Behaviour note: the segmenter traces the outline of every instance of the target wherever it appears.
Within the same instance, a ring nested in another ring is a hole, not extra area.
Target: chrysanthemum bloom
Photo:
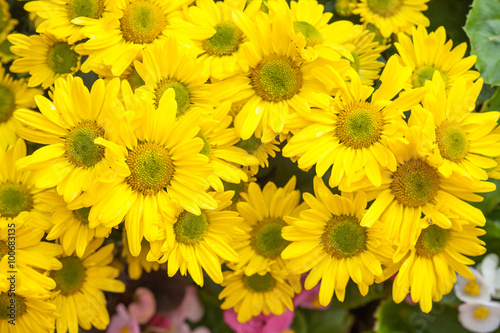
[[[291,243],[283,250],[282,257],[287,260],[287,270],[293,273],[304,273],[310,271],[304,283],[305,289],[311,289],[316,286],[321,278],[321,285],[319,293],[319,303],[324,306],[328,305],[335,293],[340,301],[344,301],[346,284],[351,279],[357,284],[361,294],[366,295],[370,286],[374,283],[375,277],[382,277],[384,266],[391,265],[393,252],[392,245],[382,228],[382,224],[377,222],[370,228],[365,228],[360,225],[361,218],[366,211],[366,195],[362,192],[358,192],[355,196],[349,193],[344,196],[333,195],[329,189],[325,186],[321,178],[316,176],[314,180],[314,186],[315,196],[308,193],[303,194],[304,201],[312,208],[301,212],[300,218],[286,217],[285,220],[292,225],[283,228],[283,238]]]
[[[11,296],[6,292],[0,292],[0,332],[5,333],[36,332],[43,333],[49,333],[54,332],[55,325],[54,321],[57,316],[57,310],[55,305],[49,301],[48,296],[41,295],[28,291],[16,290],[15,296]],[[13,299],[15,302],[15,315],[14,324],[12,324],[11,309]]]
[[[18,22],[17,20],[11,17],[10,8],[8,1],[4,0],[0,0],[0,43],[4,41],[6,38],[8,34],[10,34]]]
[[[352,13],[361,15],[361,22],[371,23],[377,27],[384,38],[388,38],[391,34],[400,32],[409,34],[412,28],[417,25],[426,27],[430,24],[429,20],[422,12],[428,9],[426,3],[430,0],[360,0],[357,7]]]
[[[112,73],[112,66],[107,66],[102,64],[101,66],[93,66],[92,71],[95,73],[106,82],[110,81],[114,78],[118,77],[122,80],[127,80],[133,92],[139,87],[144,85],[145,83],[144,81],[138,73],[133,64],[127,67],[121,75],[117,76]],[[136,60],[142,61],[142,57]]]
[[[412,90],[391,101],[399,92],[408,78],[411,74],[410,69],[400,65],[395,58],[390,58],[381,76],[382,85],[373,93],[372,87],[362,85],[356,72],[351,71],[351,84],[343,85],[329,111],[312,109],[309,114],[299,114],[302,118],[315,120],[311,124],[293,136],[283,150],[283,155],[287,157],[299,156],[298,163],[299,168],[306,170],[316,164],[316,172],[321,178],[331,166],[332,168],[329,185],[335,188],[344,178],[348,186],[355,174],[362,171],[366,173],[370,182],[376,186],[381,186],[381,168],[387,168],[394,172],[396,168],[396,159],[393,152],[388,146],[393,142],[406,142],[403,136],[406,125],[403,119],[403,111],[408,110],[419,102],[425,93],[424,89]],[[339,83],[343,83],[342,77],[331,77]],[[370,102],[366,101],[371,97]]]
[[[80,32],[81,26],[78,24],[81,17],[88,19],[99,20],[103,18],[103,14],[106,10],[107,4],[110,0],[61,0],[38,0],[25,3],[24,9],[29,12],[34,13],[44,20],[36,27],[37,33],[49,33],[60,39],[67,39],[70,45],[86,37]]]
[[[217,210],[202,210],[200,215],[196,215],[184,210],[175,204],[165,217],[164,234],[164,241],[152,243],[150,252],[152,257],[162,263],[166,262],[168,266],[168,275],[172,278],[179,270],[182,275],[189,273],[191,277],[198,285],[203,286],[204,282],[203,269],[214,282],[220,284],[223,280],[221,265],[224,261],[234,262],[238,260],[238,255],[230,245],[235,237],[244,233],[240,228],[243,219],[236,212],[225,210],[231,203],[232,192],[213,192],[211,194],[218,204]]]
[[[477,256],[485,253],[484,242],[477,237],[486,234],[484,230],[468,225],[464,226],[462,230],[440,228],[437,224],[432,224],[421,230],[414,248],[400,263],[401,267],[393,283],[393,298],[396,303],[401,303],[410,292],[412,301],[419,304],[422,311],[428,313],[432,308],[432,302],[441,300],[442,296],[450,292],[456,280],[456,272],[469,280],[475,278],[467,266],[475,263],[465,256]]]
[[[270,271],[262,275],[254,274],[247,276],[243,271],[225,271],[222,285],[224,288],[219,295],[219,299],[226,298],[220,307],[224,310],[233,308],[238,315],[237,320],[242,323],[249,321],[251,318],[261,314],[268,315],[273,314],[278,316],[284,313],[287,309],[293,311],[293,304],[292,299],[295,293],[300,292],[300,276],[289,276],[285,277],[275,271]]]
[[[487,302],[491,300],[492,295],[494,292],[494,287],[482,276],[480,272],[470,266],[469,269],[472,273],[474,275],[474,279],[465,278],[460,275],[457,276],[457,280],[454,286],[454,291],[457,298],[464,302],[468,303],[483,302]]]
[[[94,141],[102,146],[114,172],[114,176],[111,180],[97,184],[93,190],[84,194],[84,202],[92,206],[89,217],[90,228],[102,224],[108,227],[118,226],[124,219],[130,251],[133,256],[139,255],[141,242],[144,236],[150,243],[158,239],[158,224],[164,211],[168,209],[172,200],[180,204],[182,208],[195,215],[201,215],[201,209],[213,209],[217,207],[216,201],[206,193],[209,185],[206,179],[214,171],[208,165],[208,157],[200,153],[204,145],[203,139],[196,137],[199,132],[198,121],[200,114],[194,110],[184,115],[180,120],[176,120],[177,106],[174,97],[175,93],[174,89],[167,89],[156,110],[151,103],[137,103],[136,116],[118,114],[115,123],[120,123],[112,135],[112,141],[99,137]]]
[[[50,271],[50,275],[56,282],[56,287],[52,296],[55,305],[61,316],[56,321],[56,331],[63,333],[77,333],[80,327],[85,330],[90,330],[92,326],[103,331],[108,326],[110,318],[106,307],[107,303],[103,291],[114,292],[125,292],[125,286],[123,282],[116,280],[119,270],[109,265],[113,260],[114,244],[109,244],[101,248],[104,238],[95,240],[89,244],[82,258],[75,256],[64,256],[58,259],[62,262],[62,269]]]
[[[459,313],[458,318],[463,327],[473,332],[480,333],[487,333],[494,332],[500,325],[500,302],[479,302],[477,303],[470,303],[462,304],[458,306]]]
[[[330,66],[332,71],[340,70],[343,74],[349,67],[348,60],[340,60],[332,63],[322,59],[306,63],[300,56],[291,37],[293,26],[290,11],[278,12],[271,20],[264,12],[259,12],[253,20],[240,11],[234,10],[233,15],[234,21],[237,26],[247,37],[249,41],[241,45],[240,49],[248,60],[249,72],[237,75],[212,85],[214,99],[223,100],[230,100],[235,103],[240,102],[245,103],[236,116],[234,122],[235,129],[242,139],[247,140],[253,135],[265,142],[270,142],[282,131],[289,114],[299,110],[309,112],[311,107],[323,106],[328,107],[331,98],[326,87],[319,79],[327,80],[327,75],[320,70],[318,66],[325,65]]]
[[[256,273],[263,274],[274,269],[281,269],[286,265],[281,256],[281,252],[290,243],[281,236],[282,228],[288,225],[283,218],[287,216],[298,217],[300,212],[308,207],[304,204],[299,205],[300,197],[300,192],[295,190],[296,178],[292,177],[284,188],[278,188],[274,183],[270,182],[261,190],[258,184],[254,183],[249,184],[247,193],[240,193],[244,201],[237,203],[237,210],[245,220],[241,227],[245,233],[236,239],[233,246],[239,255],[239,260],[234,269],[242,270],[249,276]]]
[[[76,73],[80,67],[81,56],[74,51],[74,45],[70,45],[65,39],[59,39],[49,34],[44,34],[27,36],[23,34],[12,34],[7,37],[13,45],[10,50],[20,58],[13,61],[10,70],[16,73],[24,73],[28,72],[31,76],[28,81],[28,86],[33,87],[40,85],[45,89],[53,85],[55,80],[60,77],[65,77]]]
[[[483,82],[481,78],[468,88],[465,79],[458,78],[447,93],[445,89],[445,85],[441,78],[436,77],[432,85],[428,85],[429,92],[423,101],[423,107],[416,107],[412,110],[408,125],[422,127],[425,138],[419,148],[423,155],[427,155],[428,163],[438,168],[439,172],[446,177],[450,177],[455,172],[474,179],[483,180],[489,179],[485,169],[493,168],[498,164],[494,159],[500,156],[500,133],[495,134],[494,130],[498,126],[497,122],[500,116],[500,112],[493,111],[480,113],[473,112],[476,100],[481,90]]]
[[[275,158],[276,152],[280,150],[278,141],[274,139],[271,141],[265,143],[260,140],[253,135],[246,140],[240,139],[234,146],[244,149],[248,153],[254,156],[258,159],[259,163],[258,165],[251,165],[250,170],[253,175],[257,174],[259,170],[259,165],[261,168],[265,168],[269,166],[269,157]]]
[[[16,131],[20,124],[13,116],[14,111],[19,108],[35,108],[34,96],[43,93],[41,89],[29,88],[27,87],[24,79],[15,80],[9,74],[5,73],[5,68],[0,65],[0,133],[3,133],[0,137],[0,150],[5,151],[8,145],[14,146],[18,138]]]
[[[428,33],[424,26],[419,26],[411,30],[411,38],[404,34],[398,34],[398,41],[394,44],[398,51],[397,57],[403,65],[409,66],[412,70],[412,75],[407,84],[407,88],[423,87],[426,81],[432,79],[434,72],[438,72],[445,82],[446,89],[450,89],[455,80],[460,77],[469,82],[473,81],[479,77],[480,73],[471,69],[474,65],[477,57],[473,55],[463,58],[468,45],[464,42],[452,49],[453,44],[452,40],[446,41],[446,32],[444,27],[440,27],[434,32]]]
[[[89,72],[93,67],[102,64],[112,66],[112,73],[117,76],[121,75],[126,68],[135,60],[141,57],[143,50],[147,49],[171,34],[178,34],[190,39],[203,39],[208,38],[214,34],[215,30],[209,27],[205,28],[195,27],[188,24],[183,24],[182,29],[174,27],[181,21],[181,9],[184,5],[188,5],[194,0],[174,0],[170,1],[150,0],[127,0],[123,1],[110,1],[106,6],[110,13],[105,19],[99,20],[80,18],[77,23],[85,26],[80,30],[89,40],[77,46],[76,50],[81,54],[88,54],[89,58],[82,66],[82,72]]]
[[[379,220],[383,223],[390,237],[398,247],[394,259],[397,263],[416,243],[420,231],[430,223],[447,230],[453,226],[459,229],[461,225],[469,223],[474,226],[483,226],[486,221],[482,212],[464,201],[481,201],[483,198],[473,192],[490,192],[496,187],[493,183],[477,181],[473,181],[459,174],[453,174],[450,178],[445,177],[433,166],[426,162],[425,157],[418,153],[417,145],[422,144],[421,129],[413,125],[407,132],[406,136],[410,145],[400,143],[390,146],[398,161],[396,171],[383,170],[380,188],[370,185],[366,176],[348,186],[341,183],[339,189],[343,191],[351,191],[365,190],[370,200],[376,198],[362,219],[361,225],[369,227]]]
[[[35,99],[41,113],[23,109],[17,110],[13,115],[25,126],[18,128],[18,133],[23,139],[48,145],[39,149],[33,154],[19,160],[15,165],[22,170],[37,170],[36,186],[40,188],[48,188],[57,186],[57,192],[64,197],[65,202],[70,202],[97,182],[99,178],[109,173],[109,164],[104,154],[104,147],[94,143],[94,139],[106,136],[118,125],[106,120],[106,114],[112,109],[124,109],[117,97],[119,89],[119,79],[105,86],[102,80],[96,81],[90,91],[85,87],[81,78],[69,76],[65,79],[61,78],[56,81],[52,101],[39,95]]]
[[[123,247],[122,251],[121,256],[124,257],[127,263],[127,272],[130,278],[134,280],[140,279],[144,271],[148,273],[152,271],[157,271],[161,268],[157,261],[148,261],[147,256],[150,250],[150,243],[143,239],[140,248],[140,252],[138,256],[133,256],[130,252],[128,245],[128,241],[125,230],[122,235],[122,239]],[[166,268],[162,266],[163,269]]]

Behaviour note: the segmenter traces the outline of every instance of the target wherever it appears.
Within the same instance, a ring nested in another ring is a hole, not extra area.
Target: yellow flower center
[[[88,219],[91,208],[92,207],[84,207],[73,211],[72,212],[75,218],[83,224],[86,225],[90,224]]]
[[[250,290],[256,292],[266,292],[271,290],[276,286],[276,281],[269,272],[264,275],[254,274],[250,276],[243,275],[243,282],[246,287]]]
[[[370,103],[364,102],[358,102],[347,105],[337,116],[336,134],[340,142],[345,145],[354,149],[365,148],[380,140],[381,132],[383,125],[382,117],[380,111],[374,108]]]
[[[8,183],[0,184],[0,216],[6,218],[14,218],[24,211],[30,211],[33,206],[33,199],[29,191],[21,184]]]
[[[323,42],[323,38],[321,34],[318,29],[309,23],[304,21],[294,21],[293,24],[294,29],[295,33],[302,33],[306,41],[306,46],[311,46],[311,47],[315,45],[320,44]]]
[[[361,227],[357,218],[349,215],[342,215],[340,216],[333,216],[326,224],[322,237],[322,241],[325,251],[329,254],[339,259],[354,256],[366,249],[367,234],[365,228]]]
[[[302,73],[300,67],[292,60],[286,56],[274,54],[263,58],[256,67],[251,70],[251,83],[257,95],[266,101],[277,102],[290,99],[299,91],[302,86]]]
[[[489,317],[490,311],[489,311],[484,307],[478,307],[474,312],[474,317],[478,319],[485,319]]]
[[[414,71],[412,75],[412,83],[415,88],[424,86],[426,81],[428,80],[432,80],[433,75],[435,71],[438,71],[445,80],[445,77],[442,72],[436,69],[435,67],[431,66],[424,66]]]
[[[4,86],[0,86],[0,124],[8,121],[11,117],[15,109],[15,96],[12,90]]]
[[[251,235],[251,245],[257,254],[264,256],[264,257],[272,259],[280,256],[283,250],[290,242],[284,239],[281,234],[282,228],[287,225],[281,218],[275,218],[269,217],[257,222],[252,228]]]
[[[477,282],[475,281],[470,281],[465,285],[464,290],[464,291],[468,293],[469,295],[474,296],[479,295],[481,292],[480,288]]]
[[[234,146],[244,149],[247,153],[252,154],[259,148],[261,144],[261,140],[260,139],[255,137],[255,135],[252,135],[249,139],[245,140],[241,140]]]
[[[134,189],[145,195],[154,194],[168,186],[172,178],[175,171],[174,165],[167,149],[155,143],[144,142],[139,144],[135,149],[129,152],[126,162],[129,168],[131,173],[126,179],[127,183]]]
[[[98,125],[96,121],[85,120],[70,129],[65,141],[66,156],[72,164],[78,167],[92,167],[101,161],[104,156],[105,147],[94,143],[94,139],[104,136],[104,129]]]
[[[55,291],[60,290],[60,293],[65,296],[73,294],[80,290],[85,281],[86,274],[86,270],[82,263],[80,259],[72,256],[59,259],[62,264],[62,268],[59,270],[50,272],[50,275],[56,283]]]
[[[165,15],[160,7],[155,4],[148,1],[143,1],[139,0],[132,3],[126,7],[120,22],[123,37],[126,41],[138,44],[146,44],[152,42],[161,35],[166,25],[166,20]]]
[[[62,42],[57,42],[49,49],[47,61],[49,66],[56,74],[60,74],[75,73],[78,66],[80,56],[73,50],[72,46],[66,43]]]
[[[161,98],[166,90],[170,88],[174,89],[175,95],[175,99],[177,103],[177,111],[176,115],[179,116],[185,113],[189,108],[191,104],[191,95],[189,89],[182,83],[174,79],[162,79],[157,85],[155,92],[156,99],[155,100],[155,106],[158,107]]]
[[[145,83],[141,76],[138,73],[135,69],[134,69],[126,78],[130,85],[133,91],[139,87],[144,85]]]
[[[435,255],[441,252],[446,246],[448,242],[449,236],[449,232],[447,229],[443,229],[434,224],[424,229],[423,229],[419,237],[415,246],[417,254],[422,257],[432,258]]]
[[[374,13],[383,16],[389,16],[393,15],[398,11],[401,6],[403,1],[401,0],[367,0],[367,5],[370,10]]]
[[[188,245],[192,245],[200,242],[203,238],[208,228],[209,223],[207,217],[204,213],[198,216],[188,212],[182,212],[179,216],[177,220],[174,225],[174,233],[175,233],[177,242],[179,242]]]
[[[449,122],[443,122],[441,126],[436,130],[436,138],[441,155],[445,158],[453,162],[457,163],[467,156],[469,147],[469,143],[466,135],[464,131],[461,126],[455,123]]]
[[[9,296],[9,294],[5,292],[0,292],[0,320],[9,320],[14,319],[19,320],[19,318],[25,314],[27,309],[26,300],[23,296],[15,295]],[[7,323],[3,324],[7,326]],[[14,300],[14,303],[11,301]]]
[[[239,47],[243,40],[243,34],[241,30],[234,24],[229,22],[222,22],[214,26],[216,33],[210,38],[206,40],[203,45],[205,51],[209,54],[217,56],[223,56],[230,55],[237,51]]]
[[[420,159],[412,159],[399,166],[393,175],[393,180],[391,184],[391,190],[397,201],[404,206],[411,207],[416,207],[421,206],[433,199],[439,189],[439,175],[436,169]]]
[[[99,19],[103,13],[104,7],[104,0],[70,0],[67,4],[68,17],[71,20],[78,17],[85,17],[95,19]]]

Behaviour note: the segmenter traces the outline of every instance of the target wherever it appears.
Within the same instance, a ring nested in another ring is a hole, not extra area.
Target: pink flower
[[[278,316],[272,314],[268,315],[261,314],[251,319],[245,323],[240,323],[237,319],[237,315],[232,308],[228,310],[224,311],[224,319],[227,325],[233,329],[237,333],[280,333],[290,331],[290,325],[292,324],[294,317],[294,312],[289,310]]]
[[[148,288],[142,287],[136,288],[135,294],[137,298],[137,302],[129,303],[128,309],[130,313],[136,317],[139,324],[145,324],[149,322],[156,312],[156,303],[154,295]]]
[[[120,333],[126,331],[123,329],[127,329],[131,333],[140,333],[140,327],[138,322],[134,315],[130,314],[124,304],[121,303],[116,306],[116,314],[112,316],[111,320],[106,332],[109,333]]]
[[[294,297],[293,302],[295,307],[300,307],[308,309],[321,310],[325,310],[329,308],[330,304],[326,306],[322,306],[319,302],[319,294],[320,284],[316,284],[318,285],[307,291],[304,287],[301,292]]]

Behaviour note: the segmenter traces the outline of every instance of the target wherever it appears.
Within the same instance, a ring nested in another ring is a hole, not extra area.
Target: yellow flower
[[[142,240],[140,254],[137,256],[133,256],[130,252],[128,245],[128,240],[125,231],[122,234],[122,239],[123,247],[122,251],[121,256],[124,257],[128,265],[127,270],[128,274],[131,279],[136,280],[140,279],[144,270],[148,273],[152,271],[158,271],[160,268],[160,264],[156,261],[151,261],[147,260],[147,256],[150,250],[150,244],[144,239]],[[161,268],[165,269],[164,264]]]
[[[291,224],[283,228],[282,234],[284,239],[291,242],[283,251],[282,257],[287,260],[287,270],[293,273],[304,273],[310,271],[305,281],[305,289],[311,289],[321,280],[319,299],[320,305],[327,306],[335,293],[340,301],[344,301],[346,285],[350,278],[357,284],[361,294],[366,296],[369,286],[374,283],[376,277],[381,277],[384,269],[391,265],[393,252],[392,245],[379,222],[374,223],[372,227],[366,228],[360,225],[361,218],[366,211],[366,195],[360,191],[356,195],[344,193],[343,196],[333,195],[320,178],[316,176],[314,180],[314,196],[306,192],[303,197],[306,203],[312,208],[301,212],[300,218],[285,217],[285,220]]]
[[[31,76],[28,81],[28,87],[34,87],[40,85],[45,89],[53,85],[55,80],[60,77],[65,77],[76,73],[80,67],[81,56],[74,51],[74,46],[69,44],[65,39],[59,39],[49,34],[44,34],[27,36],[23,34],[10,34],[7,39],[13,44],[10,50],[20,58],[15,60],[10,67],[11,71],[17,73],[24,73],[28,72]]]
[[[383,37],[387,38],[394,33],[409,33],[415,25],[427,27],[430,23],[428,19],[422,12],[428,9],[426,4],[429,0],[360,0],[357,7],[352,13],[361,15],[361,22],[371,23],[379,29]]]
[[[246,140],[240,139],[235,145],[235,146],[243,149],[249,154],[253,155],[258,159],[259,163],[258,165],[251,165],[250,168],[251,174],[256,175],[259,170],[259,165],[261,168],[265,168],[269,166],[269,156],[273,158],[276,156],[276,152],[280,150],[279,146],[279,142],[274,139],[271,141],[265,143],[260,140],[253,135]]]
[[[398,34],[398,41],[395,45],[399,54],[395,56],[406,66],[409,66],[412,70],[412,75],[407,84],[407,88],[415,87],[423,87],[426,81],[433,78],[434,73],[439,73],[445,83],[446,90],[449,90],[453,85],[455,80],[460,77],[469,82],[473,81],[479,77],[479,72],[470,69],[476,63],[476,56],[472,55],[464,58],[464,55],[467,49],[467,44],[464,42],[452,49],[453,44],[452,40],[446,41],[446,32],[444,27],[440,27],[434,32],[428,33],[424,27],[420,26],[411,30],[412,39],[404,34]]]
[[[62,264],[62,268],[58,270],[51,270],[50,275],[56,282],[56,287],[52,296],[53,301],[61,315],[56,321],[56,331],[62,333],[77,333],[80,327],[85,330],[90,330],[93,326],[100,330],[105,330],[109,323],[109,315],[107,309],[107,302],[103,291],[114,292],[125,292],[125,286],[123,282],[116,280],[119,270],[109,265],[114,258],[113,254],[114,244],[109,244],[101,248],[104,238],[91,241],[81,259],[75,256],[64,256],[59,259]]]
[[[485,234],[484,230],[470,226],[465,226],[463,230],[443,229],[436,225],[431,225],[420,231],[415,247],[405,259],[401,261],[399,271],[393,284],[393,298],[396,303],[403,301],[407,294],[411,292],[411,297],[414,302],[419,302],[421,310],[427,313],[431,311],[433,301],[440,301],[442,296],[450,292],[456,280],[456,273],[472,281],[475,277],[467,266],[475,263],[466,256],[477,256],[485,253],[484,242],[477,237]]]
[[[403,119],[403,111],[408,110],[419,102],[425,93],[424,89],[414,90],[401,95],[391,101],[402,88],[410,74],[410,69],[400,65],[395,58],[391,58],[388,62],[381,77],[382,85],[374,93],[372,87],[362,85],[357,74],[352,70],[350,85],[343,84],[329,112],[314,109],[308,114],[300,114],[304,119],[314,121],[292,137],[283,150],[283,155],[287,157],[299,156],[298,163],[299,168],[306,170],[316,164],[316,172],[321,178],[331,166],[332,168],[329,184],[333,188],[343,180],[347,182],[347,187],[358,172],[365,172],[370,182],[376,186],[381,186],[381,167],[394,171],[396,167],[395,153],[388,146],[393,142],[406,141],[403,136],[406,125]],[[341,85],[343,81],[340,77],[331,77]]]

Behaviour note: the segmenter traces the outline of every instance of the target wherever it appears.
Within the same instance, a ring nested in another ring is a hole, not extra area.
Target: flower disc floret
[[[6,87],[2,86],[0,86],[0,123],[3,123],[8,121],[11,117],[15,109],[15,98],[14,94],[11,90]]]
[[[460,125],[452,122],[443,122],[440,127],[436,129],[436,138],[441,156],[453,162],[457,163],[463,160],[467,156],[469,148],[469,143],[465,132]]]
[[[140,192],[145,195],[154,194],[168,186],[173,176],[175,169],[168,150],[165,148],[155,143],[144,142],[139,144],[135,149],[129,152],[126,162],[130,170],[131,174],[126,178],[126,182],[135,190]]]
[[[401,6],[402,2],[402,0],[367,0],[367,4],[370,9],[375,13],[382,16],[388,16],[392,15],[396,12],[398,11]]]
[[[283,250],[290,242],[283,239],[281,232],[282,228],[287,225],[281,218],[266,218],[254,224],[251,234],[251,243],[256,253],[270,259],[280,256]]]
[[[432,80],[433,75],[435,71],[438,71],[444,79],[444,77],[443,73],[432,66],[424,66],[414,71],[412,75],[412,83],[414,87],[422,87],[424,86],[426,81],[428,80]]]
[[[99,19],[104,11],[104,0],[70,0],[67,5],[68,16],[70,20],[79,17],[85,17],[95,19]]]
[[[212,37],[204,41],[203,46],[206,52],[211,55],[218,56],[223,56],[230,55],[237,51],[239,47],[243,40],[243,34],[241,30],[233,23],[229,22],[222,22],[215,25],[214,28],[216,32]]]
[[[266,292],[272,290],[276,286],[276,281],[272,275],[269,272],[264,275],[254,274],[250,276],[243,275],[244,284],[249,290],[256,292]]]
[[[23,296],[15,295],[10,295],[5,292],[0,292],[0,320],[12,320],[11,313],[12,304],[15,304],[14,310],[15,312],[15,318],[19,318],[26,313],[27,308],[25,300],[27,300]],[[14,301],[14,303],[11,302]]]
[[[24,186],[20,184],[9,183],[5,183],[0,185],[0,216],[8,218],[14,218],[19,215],[22,211],[30,211],[33,206],[33,201],[32,197],[30,193]]]
[[[172,88],[175,92],[175,100],[177,103],[177,116],[184,114],[189,108],[191,104],[191,97],[190,90],[182,83],[174,79],[162,79],[158,84],[155,93],[155,106],[158,107],[160,100],[164,93],[167,89]]]
[[[415,246],[416,252],[419,256],[424,257],[430,258],[441,252],[446,246],[448,242],[449,236],[449,230],[440,228],[436,225],[432,225],[427,228],[422,230],[422,231]]]
[[[79,221],[85,225],[88,225],[89,223],[89,219],[88,221],[90,211],[92,207],[82,207],[84,208],[77,209],[72,211],[72,212],[78,221]]]
[[[156,38],[160,36],[166,25],[166,19],[164,13],[157,5],[147,1],[135,1],[126,7],[120,20],[121,31],[125,40],[137,44],[145,44],[153,42]]]
[[[354,256],[366,250],[366,246],[367,234],[364,228],[360,226],[359,221],[356,217],[348,215],[342,215],[340,216],[334,216],[326,223],[325,230],[322,236],[322,241],[325,251],[338,259]]]
[[[192,245],[197,243],[201,241],[206,233],[209,225],[207,217],[203,212],[201,215],[195,215],[191,213],[184,211],[179,216],[177,220],[174,225],[174,232],[176,237],[176,241],[188,245]]]
[[[73,294],[80,290],[81,287],[84,283],[86,275],[86,270],[84,266],[81,261],[77,258],[72,256],[59,259],[63,266],[60,270],[54,271],[51,272],[51,276],[56,283],[56,291],[60,290],[60,293],[65,296]]]
[[[82,121],[77,125],[69,129],[69,132],[66,138],[65,145],[67,157],[71,163],[78,167],[91,167],[101,161],[104,156],[105,147],[94,143],[94,139],[104,136],[104,129],[95,121]]]
[[[291,58],[281,55],[273,54],[263,58],[251,72],[251,83],[257,95],[264,100],[272,102],[277,102],[290,99],[299,91],[302,86],[302,73],[300,68]]]
[[[355,149],[368,147],[380,140],[381,132],[383,125],[383,120],[380,111],[373,108],[371,104],[366,102],[358,102],[349,105],[339,113],[337,120],[336,134],[342,144]]]
[[[64,42],[59,42],[50,47],[47,59],[49,67],[57,74],[62,74],[73,73],[78,66],[79,59],[79,55],[74,51],[72,46]]]
[[[391,187],[392,192],[397,201],[404,206],[409,207],[416,207],[421,206],[433,199],[437,194],[439,187],[439,175],[436,168],[419,159],[412,159],[399,166],[395,172],[394,171]]]
[[[293,24],[294,29],[295,33],[302,33],[306,41],[306,46],[314,46],[323,42],[323,38],[321,34],[318,29],[309,23],[304,21],[294,21]]]

